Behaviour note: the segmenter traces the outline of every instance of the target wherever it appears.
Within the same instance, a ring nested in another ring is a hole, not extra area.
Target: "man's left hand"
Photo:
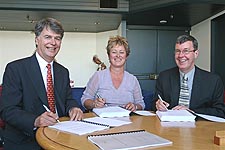
[[[76,107],[74,107],[70,109],[69,114],[70,120],[76,120],[74,121],[81,120],[83,119],[83,113],[81,109]]]

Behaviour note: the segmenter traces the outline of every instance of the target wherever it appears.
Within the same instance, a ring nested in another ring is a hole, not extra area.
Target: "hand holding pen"
[[[52,112],[51,113],[47,106],[43,105],[43,107],[44,107],[46,111],[37,117],[34,122],[34,126],[35,128],[40,127],[50,126],[56,124],[54,123],[59,122],[57,114],[56,114]]]
[[[51,112],[46,105],[43,104],[43,106],[47,112]],[[59,119],[56,119],[57,122],[60,122]]]
[[[156,106],[157,110],[162,111],[166,111],[169,109],[167,108],[169,105],[170,104],[162,100],[161,96],[158,94],[159,99],[156,103]]]
[[[103,98],[97,93],[96,95],[97,97],[95,101],[95,107],[100,108],[105,107],[103,106],[107,106],[106,102],[107,101]]]

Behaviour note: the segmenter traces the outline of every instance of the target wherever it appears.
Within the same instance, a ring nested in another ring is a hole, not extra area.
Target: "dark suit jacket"
[[[5,143],[9,142],[20,146],[25,145],[20,149],[40,149],[38,145],[35,140],[34,123],[35,119],[44,112],[46,111],[43,106],[43,104],[48,105],[46,91],[42,76],[38,62],[35,55],[33,56],[12,62],[7,65],[5,71],[3,78],[3,84],[2,99],[0,103],[0,107],[1,117],[6,121],[6,125],[5,129],[4,134]],[[69,83],[69,74],[68,70],[56,62],[53,63],[54,75],[54,83],[55,101],[59,117],[68,116],[68,112],[71,107],[77,107],[77,103],[72,97],[71,89]],[[18,146],[15,147],[18,149]]]
[[[191,98],[190,103],[190,109],[198,113],[212,115],[221,117],[225,118],[225,106],[223,100],[224,89],[223,84],[221,78],[217,75],[203,70],[197,67],[196,67],[193,81]],[[155,90],[154,99],[153,110],[156,110],[155,105],[155,103],[158,98],[159,93],[162,98],[162,99],[169,103],[170,104],[169,109],[170,109],[178,105],[179,96],[180,90],[180,76],[178,67],[176,67],[171,69],[161,72],[156,82],[156,86]]]

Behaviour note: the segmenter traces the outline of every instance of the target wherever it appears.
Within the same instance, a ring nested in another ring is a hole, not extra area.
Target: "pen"
[[[158,96],[160,100],[163,104],[165,103],[162,99],[160,95],[158,93]],[[166,106],[164,105],[166,110],[168,110]]]
[[[43,104],[43,106],[47,112],[51,112],[46,105]],[[59,119],[57,119],[55,120],[59,123],[60,122]]]
[[[96,95],[98,98],[102,98],[97,92]]]
[[[104,99],[97,93],[96,92],[96,96],[99,98]],[[104,105],[107,106],[108,106],[106,102]]]

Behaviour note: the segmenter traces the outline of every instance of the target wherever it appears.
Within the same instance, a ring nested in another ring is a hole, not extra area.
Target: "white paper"
[[[218,117],[209,115],[201,114],[195,113],[196,115],[201,117],[207,120],[217,122],[225,122],[225,119],[223,118]]]
[[[149,112],[151,111],[140,110],[136,110],[138,111],[133,112],[139,115],[146,116],[155,116],[157,114],[153,113]]]
[[[56,125],[50,126],[48,127],[56,129],[63,131],[76,134],[81,135],[89,133],[96,131],[105,130],[103,129],[107,129],[110,127],[90,123],[79,121],[64,121],[62,122],[54,124]]]
[[[126,117],[115,117],[112,119],[119,120],[129,122],[131,122],[131,118],[128,116]]]
[[[95,113],[100,117],[120,117],[129,116],[130,112],[130,111],[125,109],[118,106],[107,106],[109,107],[98,108],[94,108],[93,111]]]
[[[195,120],[196,116],[195,116],[186,110],[168,110],[166,111],[156,111],[157,116],[158,116],[161,121],[190,121],[195,122]]]
[[[161,126],[164,127],[174,127],[189,128],[195,128],[196,127],[195,122],[189,122],[191,121],[185,122],[176,122],[178,121],[174,122],[168,122],[162,121],[164,122],[160,122]]]
[[[125,121],[109,118],[94,117],[90,117],[92,118],[87,118],[83,120],[87,121],[94,122],[96,123],[108,125],[111,127],[114,127],[123,125],[133,123],[129,121]]]
[[[105,150],[112,150],[114,149],[119,150],[138,149],[157,146],[162,146],[171,145],[172,143],[172,142],[168,140],[153,134],[145,131],[132,131],[130,132],[122,133],[118,133],[103,135],[92,136],[88,136],[88,140],[89,140],[98,146],[100,149]]]

